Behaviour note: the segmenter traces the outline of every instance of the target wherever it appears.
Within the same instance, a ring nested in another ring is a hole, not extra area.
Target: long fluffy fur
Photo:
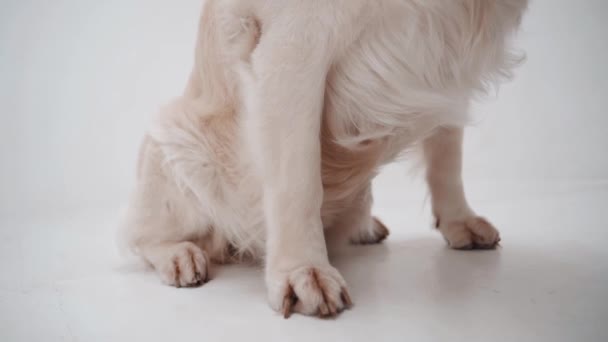
[[[286,243],[276,227],[313,215],[318,209],[323,228],[344,230],[345,235],[372,236],[383,227],[369,215],[371,206],[370,183],[380,166],[392,161],[405,151],[435,136],[444,127],[463,127],[466,123],[470,100],[510,78],[521,57],[511,52],[508,41],[519,25],[527,0],[342,0],[338,1],[208,0],[201,17],[195,64],[185,94],[164,109],[142,144],[137,183],[124,229],[129,245],[163,273],[158,247],[191,240],[216,262],[269,256],[267,278],[272,307],[278,308],[273,292],[284,291],[280,276],[274,277],[275,265],[306,265],[294,258],[291,248],[299,249],[310,238],[315,253],[326,254],[312,233],[294,229],[293,242]],[[459,210],[441,208],[441,200],[434,201],[436,215],[461,220],[473,214],[458,195]],[[284,110],[319,106],[318,120],[299,117],[282,118]],[[315,194],[315,160],[320,161],[322,195]],[[433,187],[432,149],[428,151],[432,195],[448,191],[445,187]],[[327,264],[317,271],[340,284],[344,283]],[[296,311],[324,310],[304,299]],[[313,74],[323,79],[320,92],[312,86],[300,89],[296,83],[315,85]],[[461,144],[457,132],[434,144],[427,143],[430,149],[449,140]],[[308,255],[311,265],[325,265],[325,258]],[[177,253],[169,264],[188,268],[197,263],[182,265]],[[179,270],[165,281],[180,286]],[[291,84],[272,83],[293,72]],[[304,276],[299,274],[287,282],[295,287]],[[447,166],[448,170],[459,168],[459,159]],[[294,97],[290,105],[283,106],[288,96]],[[459,182],[459,172],[453,171],[455,183]],[[306,224],[316,226],[315,219]]]

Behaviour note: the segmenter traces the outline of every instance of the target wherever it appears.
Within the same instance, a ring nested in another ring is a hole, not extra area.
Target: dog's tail
[[[226,108],[226,106],[234,106],[238,98],[238,79],[236,69],[240,63],[248,60],[258,41],[260,33],[259,25],[247,5],[241,1],[207,0],[203,9],[200,20],[195,56],[195,63],[184,96],[191,99],[201,100],[215,108]]]

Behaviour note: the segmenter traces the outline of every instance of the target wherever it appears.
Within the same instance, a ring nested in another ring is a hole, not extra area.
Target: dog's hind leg
[[[195,211],[194,207],[186,205],[187,199],[185,194],[176,187],[174,182],[167,175],[165,160],[158,142],[147,136],[142,146],[138,171],[138,181],[130,203],[123,228],[124,236],[131,249],[154,267],[164,283],[178,287],[199,285],[206,281],[209,276],[208,268],[210,263],[209,255],[194,241],[199,241],[202,237],[210,235],[209,224],[202,213]]]
[[[376,244],[385,240],[391,231],[377,218],[372,215],[372,210],[373,198],[371,188],[371,180],[365,187],[339,216],[335,220],[331,225],[329,234],[333,236],[346,236],[349,242],[353,244]]]

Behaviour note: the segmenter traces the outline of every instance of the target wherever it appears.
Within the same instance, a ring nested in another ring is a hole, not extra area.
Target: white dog
[[[370,214],[372,201],[370,184],[379,167],[392,161],[406,150],[419,149],[423,152],[436,226],[453,249],[493,248],[500,240],[498,231],[468,206],[461,181],[462,138],[471,99],[508,78],[520,59],[509,52],[509,38],[518,28],[528,0],[207,0],[201,19],[195,63],[185,94],[164,109],[142,144],[138,169],[138,180],[124,229],[130,246],[155,268],[164,282],[178,287],[198,285],[208,280],[209,264],[248,259],[265,260],[265,275],[270,305],[287,316],[292,312],[331,316],[352,305],[345,280],[329,262],[324,231],[336,231],[356,243],[376,243],[388,236],[388,229]]]

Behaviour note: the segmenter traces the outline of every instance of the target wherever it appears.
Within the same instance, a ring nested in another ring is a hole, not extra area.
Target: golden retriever
[[[388,229],[371,214],[371,183],[379,167],[394,160],[406,150],[422,151],[436,226],[452,249],[492,248],[501,240],[494,226],[471,209],[465,198],[461,176],[463,128],[471,100],[508,78],[521,58],[510,52],[510,37],[517,31],[528,0],[207,0],[201,16],[194,67],[184,94],[163,109],[142,143],[137,181],[124,226],[127,241],[134,251],[154,266],[163,282],[177,287],[200,285],[208,280],[210,264],[247,259],[264,260],[266,286],[271,307],[287,316],[294,312],[310,315],[333,316],[352,305],[345,281],[328,259],[325,231],[335,232],[354,243],[376,243],[388,236]]]

